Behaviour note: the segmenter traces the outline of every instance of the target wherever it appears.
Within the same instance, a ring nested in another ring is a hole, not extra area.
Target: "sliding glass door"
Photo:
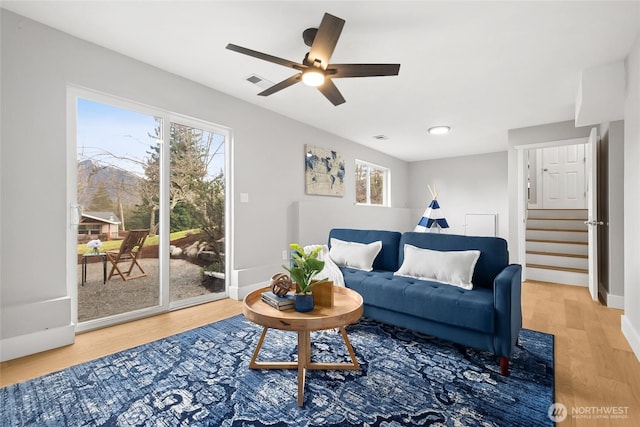
[[[208,298],[209,294],[224,294],[225,290],[225,149],[225,136],[211,128],[203,129],[206,125],[183,120],[182,123],[170,122],[170,170],[169,201],[170,223],[170,302],[172,307],[188,305]]]
[[[229,131],[208,123],[97,94],[77,90],[74,94],[77,206],[77,253],[72,263],[77,273],[77,285],[70,294],[76,295],[78,330],[87,330],[226,296],[225,254],[227,165],[225,151]]]
[[[148,153],[158,149],[161,138],[156,129],[162,129],[162,119],[115,106],[80,98],[77,102],[77,201],[81,208],[79,224],[77,230],[78,322],[82,323],[142,310],[160,305],[158,246],[160,240],[154,235],[152,222],[159,198],[159,182],[149,179]],[[119,251],[132,230],[148,230],[143,244],[126,253]]]

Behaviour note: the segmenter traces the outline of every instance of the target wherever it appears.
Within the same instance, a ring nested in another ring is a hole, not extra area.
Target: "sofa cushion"
[[[329,234],[329,247],[331,247],[330,238],[335,238],[341,240],[362,243],[371,243],[377,241],[382,241],[382,249],[375,259],[373,265],[373,270],[379,270],[396,271],[400,264],[398,263],[399,255],[399,244],[401,236],[400,232],[376,230],[341,229],[337,228],[331,230]]]
[[[466,290],[458,287],[438,282],[395,276],[389,271],[376,271],[368,272],[347,268],[341,268],[345,279],[345,285],[363,296],[364,304],[408,314],[442,323],[487,333],[494,333],[494,315],[493,292],[487,289]]]
[[[475,267],[472,281],[475,288],[481,287],[489,289],[493,289],[493,282],[496,276],[508,265],[509,259],[507,247],[507,243],[504,239],[496,237],[481,237],[434,233],[406,232],[402,234],[400,242],[400,248],[407,244],[420,248],[442,251],[479,250],[481,253]],[[402,264],[404,257],[403,251],[399,251],[399,264]]]
[[[477,250],[465,251],[437,251],[419,248],[406,244],[404,246],[404,260],[399,270],[393,274],[395,275],[426,280],[431,280],[461,287],[469,290],[473,288],[472,279],[475,265],[481,253]]]
[[[373,270],[373,263],[382,247],[382,242],[379,240],[368,244],[355,242],[347,242],[334,238],[330,238],[331,248],[329,252],[329,256],[338,266],[347,267],[368,271]]]

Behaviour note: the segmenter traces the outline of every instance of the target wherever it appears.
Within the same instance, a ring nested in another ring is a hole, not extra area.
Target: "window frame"
[[[391,172],[390,168],[355,158],[355,165],[354,176],[359,167],[367,167],[366,182],[366,202],[357,202],[357,175],[354,184],[355,196],[355,204],[363,206],[391,207],[391,194],[390,190],[391,186]],[[383,179],[382,199],[383,199],[381,204],[371,203],[371,168],[381,171]]]
[[[180,301],[170,302],[169,273],[169,214],[168,210],[170,162],[169,143],[171,122],[204,130],[222,135],[225,139],[225,256],[225,277],[230,278],[233,262],[233,248],[231,236],[233,224],[233,169],[233,144],[234,136],[232,128],[204,119],[198,118],[107,93],[72,84],[67,84],[67,163],[67,202],[70,207],[68,222],[66,247],[69,271],[74,273],[77,267],[77,227],[80,222],[72,222],[73,212],[78,212],[77,195],[77,102],[79,98],[128,110],[162,119],[161,134],[159,141],[161,163],[159,196],[161,209],[158,234],[160,239],[159,250],[159,284],[160,292],[158,305],[140,310],[79,323],[77,306],[78,300],[78,281],[75,273],[67,275],[68,294],[71,298],[71,317],[76,326],[76,333],[97,329],[114,324],[165,313],[172,310],[228,297],[230,293],[231,279],[226,280],[224,295],[212,297],[208,295]]]

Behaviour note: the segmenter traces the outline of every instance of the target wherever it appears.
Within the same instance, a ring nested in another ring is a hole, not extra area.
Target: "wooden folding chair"
[[[109,251],[106,252],[107,257],[112,264],[112,267],[108,279],[110,280],[116,271],[121,277],[125,281],[147,276],[147,274],[140,265],[137,260],[139,254],[149,233],[149,228],[144,230],[131,230],[121,244],[119,250]],[[125,262],[129,262],[130,264],[128,269],[125,273],[119,268],[118,264]],[[141,274],[134,276],[130,276],[135,265],[140,269]]]

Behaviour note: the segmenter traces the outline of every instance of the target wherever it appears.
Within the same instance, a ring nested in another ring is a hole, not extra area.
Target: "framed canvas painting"
[[[341,154],[333,150],[328,149],[307,144],[305,147],[305,178],[306,194],[330,196],[336,196],[340,197],[344,196],[344,187],[345,167],[344,160]]]

